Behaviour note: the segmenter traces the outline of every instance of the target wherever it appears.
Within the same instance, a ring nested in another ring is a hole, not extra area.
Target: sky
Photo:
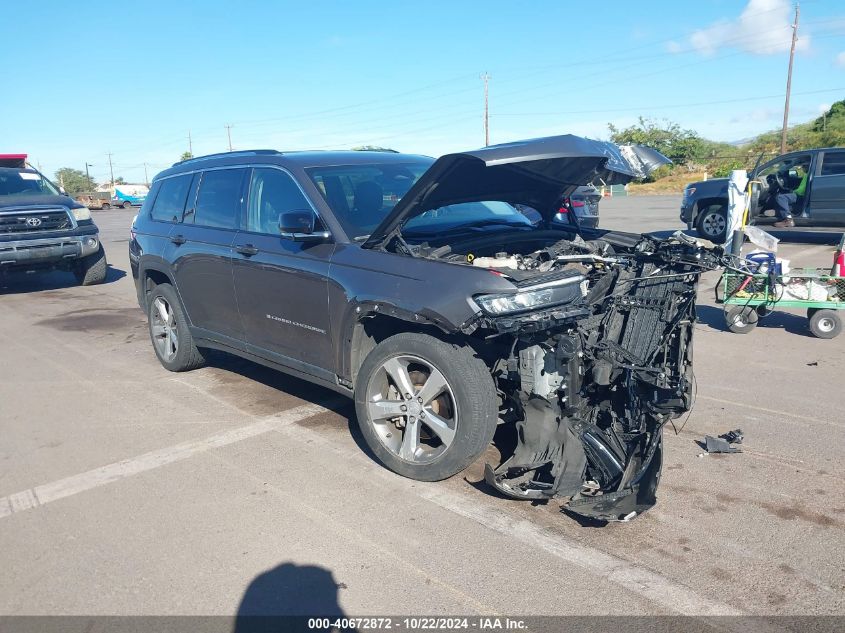
[[[7,2],[0,23],[4,77],[0,85],[0,153],[24,152],[50,177],[60,167],[88,168],[98,182],[108,181],[110,152],[115,175],[139,183],[172,164],[187,150],[189,131],[194,155],[228,150],[227,124],[234,149],[342,149],[368,144],[434,156],[483,146],[484,73],[489,75],[490,144],[565,133],[607,139],[608,123],[628,127],[640,116],[670,120],[714,140],[735,141],[781,127],[793,8],[788,0],[711,0],[695,3],[666,0],[585,2],[577,0],[430,0],[423,2],[360,0],[133,1],[87,0],[76,2],[45,0],[38,3]],[[845,98],[845,4],[839,0],[802,0],[792,88],[790,124],[815,118],[830,103]]]

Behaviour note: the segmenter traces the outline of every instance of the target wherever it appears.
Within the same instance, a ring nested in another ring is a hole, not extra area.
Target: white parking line
[[[169,464],[189,458],[195,454],[248,439],[327,411],[325,407],[315,404],[307,404],[261,419],[255,423],[221,432],[203,439],[189,441],[143,454],[136,457],[111,464],[0,498],[0,518],[37,507]]]

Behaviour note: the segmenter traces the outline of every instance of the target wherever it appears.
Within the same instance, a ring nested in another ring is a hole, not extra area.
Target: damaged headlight
[[[551,306],[571,301],[583,295],[579,284],[584,280],[583,276],[579,276],[526,288],[515,293],[506,293],[482,295],[474,297],[477,304],[487,313],[491,315],[499,315],[513,313]]]

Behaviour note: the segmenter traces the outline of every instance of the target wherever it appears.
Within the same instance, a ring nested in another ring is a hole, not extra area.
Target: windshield
[[[353,239],[368,236],[379,225],[411,187],[430,166],[433,161],[421,160],[417,162],[345,165],[311,168],[306,170],[348,235]],[[455,204],[429,210],[407,221],[403,228],[403,236],[424,235],[473,227],[492,226],[532,226],[531,221],[508,203],[496,201],[483,201]]]
[[[0,168],[0,197],[13,196],[61,195],[54,185],[35,170],[26,170],[11,168]]]
[[[432,161],[420,160],[406,163],[359,164],[319,167],[306,170],[348,235],[353,239],[370,234],[383,220],[401,198],[430,166]]]
[[[481,201],[450,205],[427,211],[407,221],[403,226],[402,234],[408,236],[437,233],[475,227],[492,226],[507,226],[528,227],[532,226],[532,222],[514,207],[507,203],[499,201]]]

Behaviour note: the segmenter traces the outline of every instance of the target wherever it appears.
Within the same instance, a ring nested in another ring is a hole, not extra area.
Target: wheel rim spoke
[[[385,370],[392,380],[402,395],[407,394],[413,394],[415,391],[407,370],[407,362],[403,362],[400,358],[391,358],[383,366]]]
[[[158,324],[153,324],[152,329],[153,335],[158,338],[165,336],[166,332],[165,326]]]
[[[402,442],[399,452],[399,456],[404,459],[410,461],[414,461],[420,441],[420,426],[419,422],[415,421],[407,424],[404,431]]]
[[[368,403],[368,409],[371,419],[376,420],[382,420],[400,417],[407,414],[400,408],[405,406],[404,401],[388,400],[379,400],[367,402]]]
[[[440,439],[447,448],[455,438],[455,430],[450,426],[448,421],[434,413],[427,407],[424,422],[428,428],[432,430]]]
[[[447,385],[446,379],[440,371],[432,367],[431,372],[429,376],[424,384],[417,393],[417,397],[421,399],[423,405],[427,405],[438,396],[446,389]]]
[[[158,313],[159,317],[164,324],[169,324],[169,319],[168,308],[165,302],[159,297],[155,301],[155,306]]]

